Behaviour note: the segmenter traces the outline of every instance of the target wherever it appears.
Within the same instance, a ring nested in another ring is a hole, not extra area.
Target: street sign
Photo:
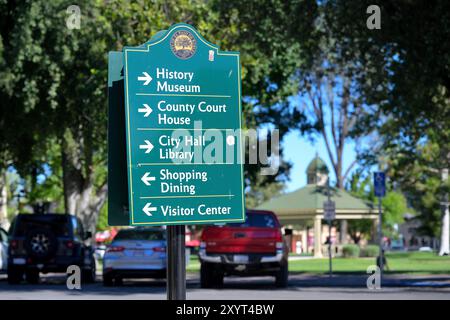
[[[125,47],[123,51],[127,163],[130,225],[168,225],[240,222],[245,220],[243,189],[244,185],[241,139],[241,85],[239,52],[221,52],[216,45],[209,44],[192,26],[177,23],[168,30],[157,33],[149,42],[137,47]]]
[[[326,220],[330,221],[335,219],[335,202],[331,200],[328,200],[323,202],[324,218]]]
[[[384,197],[386,192],[385,179],[385,173],[383,172],[374,172],[374,188],[375,196],[378,197]]]

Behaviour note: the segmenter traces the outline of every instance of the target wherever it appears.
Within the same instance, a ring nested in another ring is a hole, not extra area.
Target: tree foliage
[[[81,29],[66,28],[67,11],[71,1],[58,0],[54,1],[15,1],[1,2],[0,84],[2,104],[1,115],[1,132],[5,138],[1,142],[2,169],[12,163],[31,185],[31,199],[48,198],[50,194],[56,200],[61,198],[54,194],[62,186],[66,211],[79,215],[89,226],[95,225],[99,210],[106,202],[106,107],[107,51],[122,50],[123,45],[134,46],[144,43],[154,34],[178,22],[185,22],[193,25],[210,41],[219,45],[222,50],[238,50],[242,53],[245,127],[250,128],[258,127],[262,124],[279,124],[282,134],[286,133],[295,118],[285,111],[286,99],[292,93],[288,74],[304,62],[299,53],[303,50],[298,42],[286,41],[284,31],[297,34],[298,39],[308,37],[316,6],[313,1],[302,1],[288,4],[281,1],[262,1],[226,3],[219,1],[130,1],[119,0],[107,1],[80,1],[76,4],[81,8]],[[289,163],[282,163],[278,175],[258,177],[259,166],[246,166],[247,185],[259,180],[257,189],[269,184],[280,184],[288,178]],[[46,175],[46,165],[55,176],[50,176],[39,186],[36,179]],[[290,25],[287,21],[300,13],[305,20],[296,19],[296,24]],[[18,128],[14,132],[5,128]],[[259,15],[256,23],[254,13]]]
[[[383,235],[391,237],[397,237],[395,226],[404,222],[404,216],[408,209],[407,206],[406,197],[400,192],[393,190],[393,186],[389,183],[387,193],[382,199],[382,209]],[[347,188],[351,193],[353,195],[370,203],[374,206],[378,206],[378,198],[375,197],[373,183],[371,174],[364,175],[362,171],[356,171],[351,177],[347,184]],[[348,223],[348,231],[353,241],[357,243],[363,238],[375,240],[374,227],[373,220],[364,219],[360,220],[350,220]]]
[[[439,225],[439,200],[435,195],[448,193],[448,183],[440,180],[439,173],[450,163],[450,84],[449,27],[450,9],[448,1],[431,1],[388,0],[381,4],[381,30],[369,30],[366,26],[368,1],[349,2],[344,0],[315,1],[311,0],[287,1],[275,0],[149,1],[101,0],[76,2],[81,10],[81,29],[66,28],[67,9],[72,3],[66,0],[0,1],[0,137],[0,175],[12,164],[27,183],[30,201],[48,199],[64,201],[66,210],[83,218],[88,225],[94,226],[106,199],[107,52],[142,44],[157,32],[179,22],[192,23],[210,42],[218,44],[221,49],[241,51],[244,128],[279,129],[281,142],[288,131],[299,130],[303,134],[323,130],[327,124],[320,111],[314,119],[293,103],[298,94],[327,95],[326,107],[336,116],[330,131],[338,154],[346,141],[376,132],[378,139],[377,150],[372,143],[365,156],[369,162],[384,157],[395,189],[408,194],[414,207],[424,219],[424,229],[434,234]],[[276,175],[260,176],[261,164],[245,166],[245,180],[249,206],[253,206],[280,192],[288,179],[291,164],[284,161],[281,148],[280,168]],[[364,198],[373,199],[369,180],[361,184],[354,176],[350,182],[352,191]],[[387,200],[386,209],[398,212],[403,210],[399,194]],[[342,154],[334,159],[339,186],[343,186]],[[258,137],[271,141],[271,135]],[[394,213],[392,221],[399,221]]]
[[[344,51],[349,53],[354,65],[358,67],[362,75],[357,82],[365,103],[369,107],[352,134],[359,135],[376,131],[378,139],[377,144],[370,144],[364,158],[370,163],[375,163],[382,159],[386,160],[397,188],[408,192],[411,203],[422,218],[422,231],[431,236],[436,234],[438,228],[444,235],[444,215],[438,213],[439,201],[448,191],[448,182],[441,179],[442,170],[448,169],[450,162],[450,53],[450,27],[448,23],[450,16],[450,2],[442,0],[425,1],[391,0],[385,1],[379,5],[381,9],[381,30],[369,30],[366,26],[366,8],[373,3],[369,1],[350,2],[343,0],[329,0],[323,2],[327,19]]]

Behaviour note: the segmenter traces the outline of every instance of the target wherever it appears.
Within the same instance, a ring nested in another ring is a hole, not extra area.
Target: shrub
[[[360,249],[358,245],[351,244],[349,245],[344,245],[342,249],[342,254],[344,258],[350,258],[359,257],[360,253]]]
[[[376,245],[367,245],[366,247],[362,248],[361,249],[360,256],[363,257],[377,257],[379,254],[379,247]]]

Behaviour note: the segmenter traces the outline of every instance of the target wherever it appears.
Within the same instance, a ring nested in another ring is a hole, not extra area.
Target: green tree
[[[42,21],[37,22],[32,16],[39,14],[35,6],[29,1],[0,1],[0,98],[2,102],[0,106],[0,134],[2,138],[0,142],[0,176],[5,177],[6,171],[12,166],[17,169],[22,176],[36,177],[42,168],[42,156],[47,148],[47,138],[52,126],[50,119],[46,117],[53,106],[49,101],[55,93],[55,88],[50,85],[54,76],[54,63],[33,40],[38,39],[42,40],[42,34],[37,30],[46,24]],[[2,216],[4,219],[7,203],[12,200],[5,196],[5,180],[3,177],[0,181],[0,188],[2,192],[2,198],[0,202]]]
[[[177,22],[191,23],[212,42],[218,43],[223,50],[237,49],[242,52],[244,101],[245,127],[252,128],[264,124],[279,123],[282,134],[288,131],[292,119],[302,120],[302,115],[284,109],[291,91],[290,71],[305,61],[299,58],[298,52],[302,47],[297,43],[283,41],[283,30],[288,27],[291,33],[296,33],[299,39],[309,35],[310,23],[314,18],[314,10],[304,11],[307,6],[316,7],[314,1],[286,4],[280,1],[252,2],[261,23],[256,23],[246,4],[237,1],[232,7],[220,1],[139,1],[131,2],[122,0],[104,1],[80,1],[76,4],[81,8],[81,28],[71,30],[66,27],[67,7],[73,3],[69,1],[0,1],[1,31],[0,54],[0,94],[3,101],[0,120],[3,139],[0,143],[2,160],[0,167],[2,171],[9,165],[14,165],[29,184],[33,199],[44,198],[59,187],[51,183],[54,177],[48,177],[42,186],[36,185],[37,177],[45,173],[45,165],[51,164],[51,172],[61,177],[66,211],[77,215],[91,228],[96,225],[98,214],[106,200],[107,189],[106,178],[106,105],[107,51],[121,50],[124,45],[141,45],[157,32]],[[287,179],[289,164],[282,163],[280,171],[275,176],[266,176],[266,182],[259,184],[262,188],[267,183],[281,183]],[[247,185],[256,180],[260,166],[246,166]],[[301,13],[305,20],[297,20],[294,25],[288,23],[289,18]],[[49,143],[60,146],[55,150],[61,154],[48,153]],[[6,105],[17,112],[7,112]],[[267,14],[277,7],[273,15]],[[15,126],[16,131],[6,130]]]
[[[101,231],[103,231],[109,229],[108,220],[108,209],[107,211],[108,206],[106,205],[102,207],[99,213],[99,218],[98,218],[96,230]]]
[[[392,190],[392,185],[388,185],[388,191],[385,197],[382,198],[383,222],[383,235],[391,237],[396,237],[395,226],[404,222],[404,214],[408,211],[406,197],[400,192]],[[378,206],[378,198],[375,197],[371,172],[364,176],[362,171],[358,170],[351,176],[350,180],[347,184],[347,189],[355,196],[365,200],[375,206]],[[363,238],[369,238],[370,234],[374,232],[373,220],[363,219],[361,220],[353,220],[349,221],[348,230],[349,234],[354,242],[357,243]],[[376,239],[375,234],[372,234],[371,238]]]
[[[312,128],[303,111],[292,107],[290,99],[298,91],[298,79],[295,75],[299,68],[303,68],[311,64],[313,52],[318,51],[314,22],[318,14],[318,7],[316,1],[306,0],[297,1],[261,0],[240,1],[236,0],[226,1],[214,0],[211,9],[217,14],[209,32],[214,38],[210,40],[219,45],[222,49],[240,51],[242,68],[243,116],[243,126],[247,129],[263,128],[278,129],[281,143],[285,134],[295,128],[304,133]],[[262,165],[246,163],[244,169],[247,205],[252,208],[265,199],[275,196],[282,190],[284,184],[288,181],[291,164],[283,161],[283,148],[280,147],[279,169],[277,174],[260,176]]]
[[[383,220],[383,234],[392,237],[396,237],[395,226],[404,222],[404,216],[407,211],[407,207],[406,200],[403,194],[398,192],[392,191],[388,191],[386,196],[382,198]]]
[[[443,181],[441,174],[441,170],[436,169],[439,164],[439,156],[441,152],[438,144],[434,143],[427,143],[416,151],[419,153],[412,161],[408,154],[399,152],[395,158],[388,160],[389,173],[400,187],[404,190],[409,202],[418,215],[421,225],[417,231],[419,234],[431,237],[438,237],[443,231],[442,225],[443,215],[441,203],[446,201],[445,196],[450,190],[450,183],[448,178]]]
[[[372,186],[370,174],[364,177],[362,170],[357,170],[351,175],[349,180],[346,185],[347,190],[353,195],[359,198],[367,201],[373,203],[374,199],[373,184]],[[373,221],[369,219],[353,219],[348,221],[348,233],[356,245],[363,239],[375,239]]]
[[[262,203],[271,199],[274,197],[281,195],[284,190],[284,184],[280,183],[268,183],[264,180],[264,176],[258,175],[255,181],[252,181],[252,185],[246,191],[245,203],[247,208],[255,208]]]
[[[367,159],[377,161],[380,155],[394,159],[399,157],[403,161],[393,161],[394,171],[401,172],[417,161],[424,171],[423,176],[433,176],[439,183],[438,189],[442,193],[435,193],[435,198],[441,200],[449,194],[444,191],[448,182],[443,177],[450,164],[450,83],[449,71],[450,67],[450,45],[447,40],[450,36],[450,28],[448,23],[450,16],[450,3],[444,0],[428,2],[421,1],[395,0],[386,1],[381,4],[381,30],[369,30],[366,26],[366,9],[372,3],[368,1],[360,1],[353,3],[343,0],[323,1],[323,9],[338,41],[345,52],[351,52],[351,60],[359,67],[362,76],[358,80],[358,88],[363,94],[365,104],[371,106],[361,120],[355,134],[376,131],[379,137],[378,149],[374,156],[374,145],[367,152]],[[449,213],[448,209],[441,212],[441,254],[449,254]],[[427,145],[433,145],[437,152],[431,157],[426,157],[422,151]],[[419,183],[415,188],[421,188]]]
[[[22,176],[31,176],[31,189],[36,186],[35,181],[42,167],[42,158],[50,142],[57,143],[59,147],[62,176],[66,212],[80,216],[87,226],[95,226],[98,212],[105,202],[107,193],[106,176],[106,101],[105,90],[107,67],[107,52],[115,48],[120,32],[115,31],[116,24],[124,28],[130,27],[135,21],[131,14],[124,21],[114,15],[118,12],[139,12],[141,21],[147,22],[147,17],[152,16],[162,21],[162,13],[157,17],[152,11],[162,3],[153,4],[156,7],[146,7],[143,2],[131,5],[124,1],[113,1],[110,11],[104,10],[106,5],[103,1],[90,2],[86,1],[77,2],[81,9],[81,29],[70,30],[66,26],[67,13],[66,9],[71,3],[67,1],[32,1],[16,2],[12,1],[2,5],[2,64],[6,67],[0,84],[2,97],[15,112],[7,112],[2,108],[1,121],[6,124],[3,128],[18,127],[16,132],[6,132],[2,152],[6,155],[1,167],[4,169],[8,164],[13,164],[19,171]],[[56,173],[59,168],[55,167],[51,170]]]

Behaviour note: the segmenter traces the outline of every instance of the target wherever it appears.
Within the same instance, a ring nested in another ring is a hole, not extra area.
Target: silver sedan
[[[167,261],[166,248],[167,244],[166,239],[166,230],[159,228],[153,228],[139,227],[137,228],[123,229],[118,232],[110,246],[107,249],[103,259],[103,282],[105,286],[111,286],[114,282],[119,283],[125,278],[164,278],[166,274],[166,259]]]

